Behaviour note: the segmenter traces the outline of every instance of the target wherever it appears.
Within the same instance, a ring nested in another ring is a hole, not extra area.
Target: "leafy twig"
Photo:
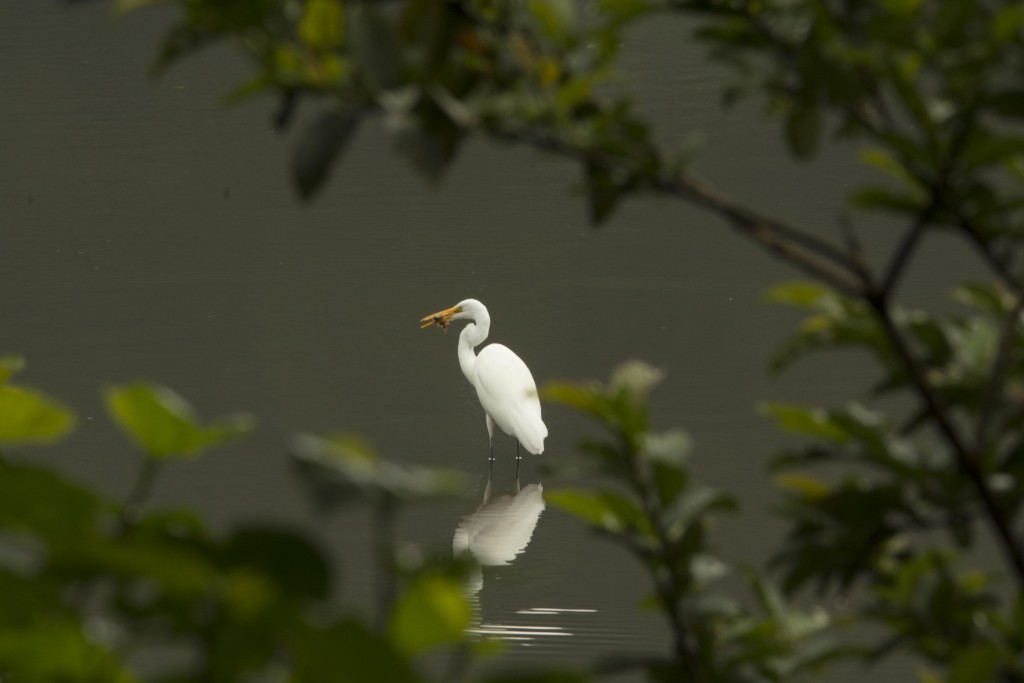
[[[985,451],[989,428],[994,415],[998,397],[1003,387],[1021,314],[1024,309],[1024,299],[1018,296],[1004,321],[999,345],[981,402],[975,431],[974,458],[980,463]]]
[[[868,298],[872,308],[908,372],[909,377],[918,395],[933,418],[940,432],[952,449],[958,466],[972,483],[982,503],[986,518],[1001,543],[1002,550],[1013,570],[1020,589],[1024,591],[1024,550],[990,487],[983,471],[928,382],[921,366],[889,312],[884,298],[876,295]]]

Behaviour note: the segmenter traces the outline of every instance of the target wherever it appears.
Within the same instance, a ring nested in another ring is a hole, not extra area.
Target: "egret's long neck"
[[[460,335],[458,354],[460,365],[464,374],[470,382],[475,384],[474,377],[476,358],[474,348],[483,342],[488,337],[490,322],[489,317],[484,317],[468,324],[463,330]]]

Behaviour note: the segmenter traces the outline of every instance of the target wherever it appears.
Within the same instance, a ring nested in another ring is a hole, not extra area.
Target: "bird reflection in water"
[[[453,541],[453,550],[456,555],[471,554],[480,566],[467,580],[465,591],[473,611],[473,621],[467,632],[502,640],[530,642],[545,637],[565,637],[573,635],[560,626],[522,623],[487,623],[483,621],[480,595],[484,580],[483,568],[509,565],[527,549],[545,506],[542,483],[536,483],[521,487],[517,478],[514,493],[492,495],[492,477],[490,468],[482,502],[475,512],[463,518],[456,529]],[[565,612],[592,612],[593,610],[546,608],[529,608],[516,611],[518,615],[540,616],[555,615]]]

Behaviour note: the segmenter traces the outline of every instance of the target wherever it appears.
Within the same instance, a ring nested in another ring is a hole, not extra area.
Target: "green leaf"
[[[806,160],[813,156],[816,151],[821,132],[821,120],[818,108],[814,103],[799,103],[789,112],[785,126],[786,138],[791,152],[799,159]]]
[[[169,388],[149,383],[140,382],[134,384],[108,387],[104,394],[108,414],[121,430],[150,456],[158,459],[194,456],[207,448],[239,438],[251,431],[254,425],[253,419],[246,415],[234,415],[206,425],[201,424],[192,407],[181,397]]]
[[[585,166],[585,182],[588,204],[590,221],[595,227],[601,225],[611,214],[624,192],[624,186],[615,180],[613,174],[604,167],[588,162]]]
[[[16,355],[5,355],[0,357],[0,385],[6,384],[12,375],[24,369],[25,365],[25,361],[24,357]]]
[[[372,632],[359,621],[349,620],[324,628],[305,627],[300,629],[293,629],[291,647],[294,659],[294,679],[306,683],[336,683],[341,680],[357,682],[418,683],[423,680],[413,669],[409,660],[396,647],[391,640]]]
[[[1013,308],[1013,296],[1007,291],[989,284],[973,283],[966,283],[956,287],[953,291],[954,300],[998,316],[1003,316]]]
[[[1015,136],[999,136],[977,128],[969,139],[963,152],[963,161],[966,167],[972,169],[1004,161],[1010,158],[1024,153],[1024,138]]]
[[[584,673],[575,671],[568,671],[555,669],[541,672],[513,673],[501,673],[483,678],[481,683],[590,683],[593,679]]]
[[[993,679],[1000,666],[1002,658],[1000,649],[994,644],[985,643],[973,646],[957,654],[952,663],[946,683],[987,683]]]
[[[606,415],[608,409],[607,401],[596,383],[584,384],[565,382],[549,382],[539,393],[544,400],[562,404],[596,416]]]
[[[849,436],[846,431],[835,424],[826,410],[816,407],[779,403],[761,403],[758,408],[761,414],[775,419],[777,426],[784,431],[804,436],[811,436],[841,443],[847,441]]]
[[[0,671],[13,680],[40,683],[47,681],[65,681],[79,683],[128,683],[136,680],[121,664],[118,658],[108,650],[90,641],[80,623],[68,618],[42,617],[33,624],[16,629],[0,630]]]
[[[837,295],[831,290],[819,284],[804,282],[793,282],[778,285],[770,289],[765,293],[764,298],[767,302],[783,304],[805,309],[819,310],[825,307],[834,308],[834,301]]]
[[[293,171],[292,176],[295,187],[302,199],[310,199],[318,192],[334,167],[338,158],[350,141],[360,120],[358,115],[355,111],[334,109],[323,113],[305,129],[297,145],[292,164]]]
[[[309,46],[316,49],[328,49],[335,48],[341,45],[344,37],[344,15],[342,11],[341,0],[307,0],[304,7],[303,14],[298,27],[300,37]]]
[[[135,11],[143,8],[167,4],[172,4],[175,0],[115,0],[114,5],[114,13],[120,15]]]
[[[429,183],[435,183],[439,181],[456,156],[463,136],[463,131],[441,106],[431,99],[420,103],[409,113],[401,114],[393,118],[392,130],[398,151],[408,159],[414,169]]]
[[[802,473],[786,473],[777,475],[774,479],[776,485],[781,488],[797,492],[805,497],[814,499],[825,497],[830,491],[830,487],[818,479]]]
[[[258,571],[274,581],[275,585],[289,593],[319,600],[327,597],[330,584],[330,569],[323,554],[307,540],[296,534],[280,529],[256,527],[243,527],[235,531],[224,547],[220,559],[224,565],[232,567],[244,567]]]
[[[647,433],[643,440],[642,455],[648,459],[666,464],[679,469],[686,463],[693,448],[693,442],[689,434],[681,430],[671,430],[661,433]]]
[[[1011,42],[1019,37],[1024,26],[1024,6],[1014,4],[999,9],[992,18],[992,36],[998,43]]]
[[[734,511],[738,508],[735,498],[731,495],[710,487],[700,487],[683,493],[674,504],[665,511],[663,521],[669,528],[670,535],[674,538],[680,538],[689,526],[700,521],[704,516],[713,511]]]
[[[571,39],[575,17],[575,3],[571,0],[531,0],[528,4],[529,12],[540,28],[544,36],[558,46],[564,46],[566,41]]]
[[[621,25],[638,19],[649,13],[656,8],[656,4],[650,0],[598,0],[597,6],[600,12],[608,17],[613,24]]]
[[[661,370],[641,360],[630,360],[616,367],[611,374],[609,385],[610,389],[615,392],[625,391],[634,396],[645,397],[659,383],[663,380],[665,373]]]
[[[397,40],[396,33],[386,18],[368,3],[352,3],[348,9],[350,33],[349,39],[356,62],[356,66],[359,73],[370,88],[377,91],[394,88],[403,81],[403,69],[400,59],[401,52]]]
[[[652,532],[649,521],[638,504],[632,500],[613,491],[607,490],[592,492],[570,489],[562,489],[545,493],[545,500],[550,503],[594,526],[617,533],[634,532],[649,536]]]
[[[63,437],[75,426],[76,418],[70,408],[32,389],[4,384],[0,384],[0,445],[44,444],[53,442]],[[17,364],[9,359],[6,366],[0,366],[0,372],[9,372]]]
[[[438,646],[461,641],[470,622],[470,609],[459,584],[452,579],[432,574],[426,574],[415,579],[409,588],[396,604],[391,622],[391,635],[398,649],[410,655],[414,655]]]
[[[921,94],[927,91],[923,88],[919,88],[915,81],[919,69],[918,56],[914,55],[897,62],[888,63],[888,81],[892,86],[907,113],[915,120],[928,135],[930,140],[935,140],[935,123]]]
[[[859,156],[862,162],[902,182],[912,185],[916,185],[918,181],[902,162],[898,161],[885,150],[877,148],[869,148],[862,151]]]
[[[1024,91],[1020,90],[1009,90],[995,93],[988,98],[987,103],[994,111],[1004,116],[1014,118],[1024,118]]]
[[[32,533],[57,545],[70,541],[76,541],[90,537],[101,503],[90,490],[68,482],[47,468],[13,464],[9,464],[0,469],[0,527]]]
[[[920,195],[900,193],[885,187],[869,186],[860,188],[851,194],[849,200],[854,205],[862,208],[892,211],[905,214],[918,214],[924,207],[924,200]]]
[[[443,499],[465,495],[467,486],[465,475],[458,471],[402,465],[380,459],[365,441],[350,435],[337,435],[327,438],[301,433],[292,440],[291,450],[293,460],[302,481],[320,507],[325,510],[361,501],[401,500],[412,501]]]
[[[771,364],[772,371],[777,372],[789,366],[812,351],[849,346],[860,346],[871,352],[884,363],[889,363],[893,356],[891,344],[868,308],[862,301],[847,298],[821,286],[797,283],[783,285],[772,289],[766,295],[766,300],[809,310],[818,313],[805,319],[797,333],[774,354]]]

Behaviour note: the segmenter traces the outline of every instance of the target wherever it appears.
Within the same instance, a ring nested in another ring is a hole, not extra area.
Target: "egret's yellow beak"
[[[429,327],[435,324],[439,325],[442,329],[446,329],[450,323],[453,316],[463,310],[457,306],[443,310],[425,317],[420,320],[421,324],[421,329]]]

